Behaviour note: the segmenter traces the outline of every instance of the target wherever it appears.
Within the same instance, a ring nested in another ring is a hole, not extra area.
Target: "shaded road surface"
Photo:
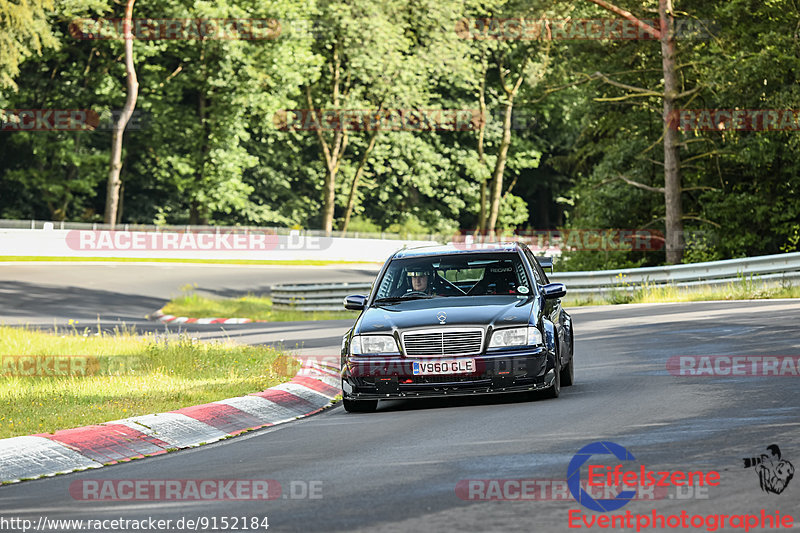
[[[325,266],[288,266],[222,265],[156,263],[148,264],[94,264],[0,263],[0,320],[23,322],[48,322],[75,319],[96,321],[99,314],[102,321],[142,322],[146,315],[158,309],[173,297],[181,295],[184,285],[196,285],[195,292],[201,295],[223,298],[254,294],[268,294],[270,285],[281,283],[344,282],[372,282],[379,268],[371,265]]]

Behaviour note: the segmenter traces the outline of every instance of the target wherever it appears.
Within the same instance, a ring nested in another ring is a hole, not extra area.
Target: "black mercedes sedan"
[[[573,334],[571,318],[561,305],[560,299],[567,293],[563,284],[549,282],[542,266],[551,267],[550,259],[538,258],[522,243],[480,244],[477,250],[468,245],[428,246],[398,251],[383,265],[369,296],[355,295],[345,297],[344,308],[362,311],[353,327],[343,337],[341,357],[344,406],[348,412],[374,411],[379,400],[538,391],[538,395],[557,398],[562,387],[573,384]]]

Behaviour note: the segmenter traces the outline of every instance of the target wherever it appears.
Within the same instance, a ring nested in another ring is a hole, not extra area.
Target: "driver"
[[[430,270],[423,268],[412,268],[407,273],[408,277],[410,278],[411,292],[420,292],[426,294],[432,294],[432,285],[431,280],[432,274]]]

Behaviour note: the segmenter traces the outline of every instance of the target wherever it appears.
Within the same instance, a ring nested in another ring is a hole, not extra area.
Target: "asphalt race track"
[[[280,344],[301,354],[326,354],[330,345],[339,345],[342,333],[351,321],[334,321],[315,325],[292,323],[257,324],[229,326],[207,325],[167,325],[147,320],[145,316],[159,309],[172,297],[180,295],[185,284],[194,284],[196,294],[222,298],[254,294],[269,294],[269,286],[280,283],[346,282],[372,282],[377,274],[379,266],[363,265],[307,267],[154,263],[150,264],[34,263],[0,263],[0,324],[28,324],[47,329],[68,324],[70,320],[78,321],[77,328],[88,327],[93,328],[99,323],[105,330],[123,324],[142,332],[192,333],[195,337],[211,339],[238,337],[242,342]]]
[[[768,445],[779,444],[784,459],[800,467],[800,380],[796,377],[679,377],[666,372],[667,359],[678,355],[800,355],[800,300],[761,301],[619,306],[570,309],[575,325],[576,383],[555,400],[532,400],[526,395],[382,403],[375,414],[347,414],[339,407],[297,422],[198,448],[94,470],[0,487],[0,516],[32,519],[164,519],[211,517],[268,517],[270,531],[570,531],[568,512],[580,510],[587,519],[598,515],[569,498],[552,501],[467,501],[455,487],[470,480],[537,480],[545,486],[551,480],[566,480],[568,463],[580,448],[595,441],[614,441],[636,456],[633,465],[655,471],[719,471],[721,483],[690,495],[671,487],[656,500],[632,501],[615,513],[710,514],[779,513],[800,519],[800,479],[793,479],[781,495],[762,492],[754,468],[743,469],[742,458],[760,456]],[[48,324],[54,318],[97,317],[143,322],[140,316],[159,307],[175,287],[196,280],[202,289],[225,295],[259,290],[286,273],[221,269],[170,271],[140,266],[121,266],[124,282],[112,282],[121,272],[83,266],[67,274],[47,274],[47,268],[13,271],[3,265],[0,277],[0,321]],[[283,496],[271,501],[79,501],[70,495],[70,485],[84,480],[173,480],[178,479],[266,479],[280,482]],[[243,342],[295,342],[309,354],[336,354],[347,321],[320,324],[251,324],[232,327],[205,326],[188,329],[205,337],[236,333]],[[369,280],[374,271],[326,269],[291,272],[305,281]],[[57,303],[45,304],[48,295],[57,296]],[[719,531],[744,530],[726,527]]]
[[[181,294],[181,288],[189,284],[197,285],[195,292],[200,295],[224,298],[249,294],[268,294],[270,285],[282,283],[345,282],[372,282],[377,274],[380,265],[316,266],[270,266],[158,263],[142,264],[120,263],[40,263],[0,263],[0,320],[50,324],[70,319],[96,322],[99,314],[102,321],[124,321],[130,324],[145,322],[144,316],[158,309],[171,298]]]

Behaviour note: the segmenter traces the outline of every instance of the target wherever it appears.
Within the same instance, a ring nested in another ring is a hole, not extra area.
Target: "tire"
[[[378,400],[355,400],[343,399],[343,405],[345,410],[350,413],[355,412],[359,412],[364,413],[369,412],[373,412],[377,409]]]
[[[561,370],[561,385],[565,387],[574,385],[574,359],[572,356],[567,366]]]
[[[570,332],[570,357],[569,362],[566,368],[562,369],[561,376],[561,385],[565,387],[574,385],[574,339],[571,330]]]
[[[561,384],[561,378],[562,372],[560,361],[560,356],[558,348],[558,345],[556,345],[556,355],[555,359],[556,361],[555,378],[552,386],[544,391],[543,392],[542,397],[548,399],[553,399],[558,398],[560,394]]]

